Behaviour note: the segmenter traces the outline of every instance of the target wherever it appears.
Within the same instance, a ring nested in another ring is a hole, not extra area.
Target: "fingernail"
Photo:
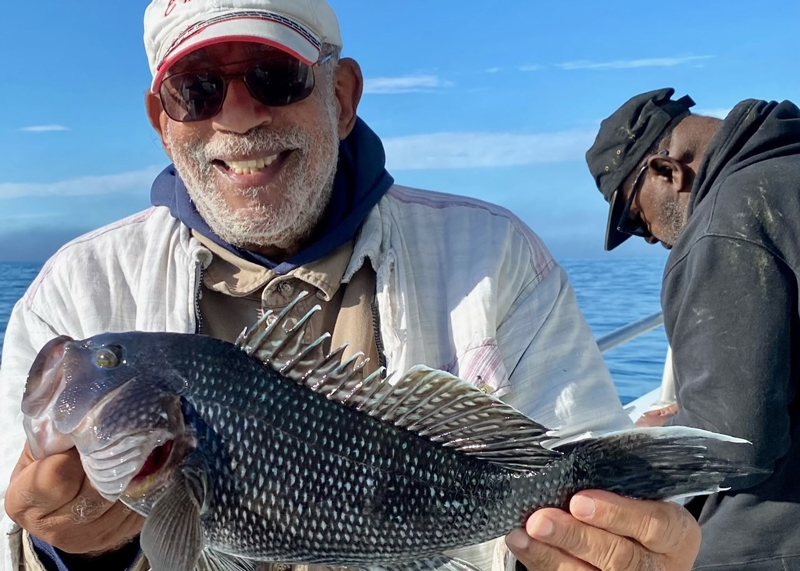
[[[527,550],[530,544],[530,538],[524,530],[515,530],[506,537],[506,544],[512,549],[518,551],[523,551]]]
[[[528,530],[530,535],[535,538],[543,539],[549,537],[554,532],[554,525],[552,521],[545,517],[540,517]]]
[[[574,496],[571,501],[570,506],[570,511],[575,517],[588,518],[594,515],[596,507],[593,499],[583,496]]]

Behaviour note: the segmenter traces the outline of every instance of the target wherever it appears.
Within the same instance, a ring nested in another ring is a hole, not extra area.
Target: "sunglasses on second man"
[[[631,217],[631,209],[637,194],[641,189],[646,178],[645,175],[649,167],[649,156],[638,172],[631,187],[631,191],[625,203],[617,228],[617,230],[623,233],[639,237],[646,238],[650,237],[651,235],[645,223],[639,216]],[[669,151],[665,149],[658,152],[650,156],[668,155]]]
[[[284,106],[299,102],[310,96],[315,86],[315,77],[313,68],[323,64],[332,58],[332,54],[326,55],[311,66],[283,52],[276,50],[264,58],[252,61],[245,70],[234,73],[223,73],[217,70],[188,71],[168,76],[162,82],[159,93],[165,113],[172,119],[179,122],[192,122],[208,120],[219,114],[222,109],[230,80],[241,78],[253,98],[264,105],[272,107]]]

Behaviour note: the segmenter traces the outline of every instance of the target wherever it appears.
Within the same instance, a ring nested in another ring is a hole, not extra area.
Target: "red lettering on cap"
[[[165,12],[164,17],[169,16],[174,10],[179,2],[182,4],[187,4],[193,0],[169,0]]]

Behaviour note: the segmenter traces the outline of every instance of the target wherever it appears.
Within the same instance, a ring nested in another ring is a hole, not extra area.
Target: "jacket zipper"
[[[385,354],[385,350],[380,331],[380,319],[377,301],[377,292],[372,296],[371,304],[374,338],[378,355],[379,366],[383,368],[382,378],[386,378],[387,374],[387,360]]]
[[[195,330],[196,334],[203,334],[203,318],[200,307],[200,303],[202,295],[202,287],[204,275],[204,268],[202,262],[197,263],[196,279],[197,279],[195,291],[195,309],[196,325]]]

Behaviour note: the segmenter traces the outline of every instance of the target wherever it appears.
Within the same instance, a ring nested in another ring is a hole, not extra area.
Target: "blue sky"
[[[573,0],[569,2],[444,0],[331,0],[341,22],[346,54],[361,62],[367,85],[359,113],[385,141],[389,168],[399,183],[482,198],[509,207],[543,237],[558,258],[604,256],[601,244],[607,209],[582,160],[602,119],[635,94],[669,85],[694,97],[698,111],[722,115],[743,98],[800,100],[800,4],[795,0],[741,0],[693,2],[678,0],[665,5],[633,1],[604,2]],[[150,181],[167,160],[144,114],[143,97],[150,80],[142,43],[142,16],[148,1],[41,0],[35,4],[14,1],[5,6],[0,45],[3,54],[0,131],[0,259],[41,258],[67,238],[148,207]],[[663,255],[660,250],[631,239],[614,256]]]

